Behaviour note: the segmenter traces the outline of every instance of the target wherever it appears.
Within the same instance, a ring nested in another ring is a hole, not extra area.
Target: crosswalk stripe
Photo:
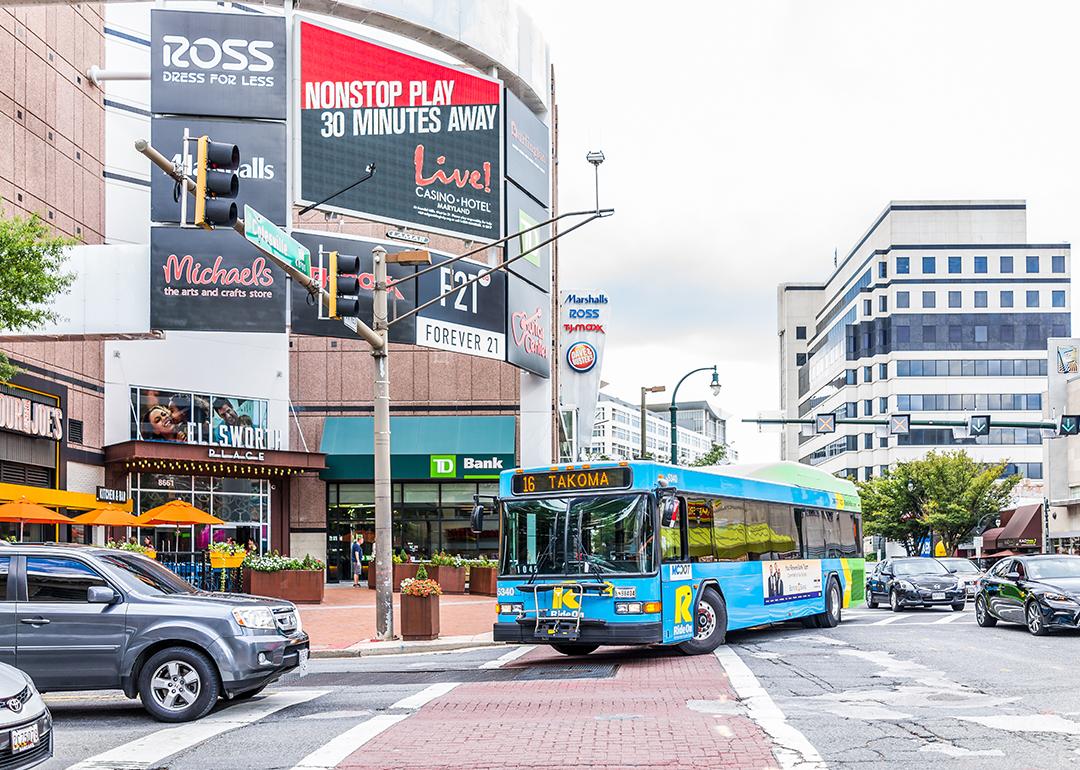
[[[197,721],[159,730],[84,760],[70,767],[69,770],[112,770],[121,766],[125,770],[141,770],[159,766],[169,757],[224,733],[253,723],[283,709],[307,702],[328,692],[327,690],[290,690],[274,693],[226,708]]]
[[[535,648],[531,645],[521,645],[505,653],[498,658],[484,663],[479,666],[480,669],[496,669],[500,668],[504,665],[513,661]]]
[[[954,612],[950,615],[945,617],[938,620],[933,621],[930,625],[938,625],[950,623],[964,617],[964,614],[960,612]]]
[[[366,743],[393,725],[407,718],[409,714],[378,715],[357,725],[338,736],[306,756],[292,770],[327,770],[334,768]]]
[[[455,682],[445,682],[431,685],[419,692],[415,694],[402,699],[391,705],[389,709],[408,709],[413,710],[418,709],[432,700],[449,692],[461,683]]]
[[[879,626],[886,625],[897,622],[903,619],[906,616],[895,614],[882,620],[871,623],[868,625],[875,626]]]

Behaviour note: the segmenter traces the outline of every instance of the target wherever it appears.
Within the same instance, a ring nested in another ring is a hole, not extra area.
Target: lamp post
[[[646,393],[657,393],[666,391],[666,386],[660,385],[649,387],[642,386],[640,389],[640,450],[639,459],[645,459],[647,452],[647,421],[646,398]]]
[[[677,438],[677,414],[678,408],[676,404],[677,393],[684,381],[690,376],[699,372],[712,371],[711,388],[713,396],[718,395],[721,388],[717,368],[714,364],[712,367],[704,367],[693,370],[684,375],[674,388],[671,403],[669,408],[671,425],[670,429],[671,461],[673,465],[678,465]]]

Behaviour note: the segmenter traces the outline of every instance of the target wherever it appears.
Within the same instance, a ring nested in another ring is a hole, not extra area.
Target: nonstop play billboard
[[[498,80],[442,64],[306,20],[297,22],[299,45],[298,92],[299,160],[297,197],[306,202],[316,202],[340,192],[323,207],[404,226],[482,240],[495,240],[502,236],[503,145],[502,87]],[[377,170],[372,179],[340,193],[361,178],[372,162]]]

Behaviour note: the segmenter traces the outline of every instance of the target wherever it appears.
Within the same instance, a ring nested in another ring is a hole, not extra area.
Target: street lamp
[[[645,459],[647,452],[647,446],[646,439],[647,433],[646,422],[647,418],[646,403],[646,394],[664,392],[667,386],[660,385],[658,386],[646,387],[642,386],[640,389],[641,400],[640,401],[640,452],[639,459]]]
[[[678,408],[676,404],[677,393],[684,381],[690,376],[699,372],[712,371],[712,377],[710,385],[712,394],[717,397],[721,388],[717,368],[714,364],[712,367],[705,367],[696,369],[689,372],[682,377],[674,388],[669,410],[671,424],[670,428],[671,462],[674,466],[678,464],[677,441],[677,414]]]
[[[589,151],[586,156],[586,160],[594,166],[596,206],[597,213],[600,211],[599,200],[598,177],[599,165],[605,161],[605,157],[602,151],[597,150],[595,151]]]

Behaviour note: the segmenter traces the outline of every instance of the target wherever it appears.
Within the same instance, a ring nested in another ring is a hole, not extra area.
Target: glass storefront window
[[[407,484],[404,484],[404,503],[423,503],[438,504],[439,500],[439,484]]]
[[[374,484],[340,484],[331,486],[336,487],[336,502],[341,505],[352,504],[374,504]]]
[[[476,484],[443,484],[441,487],[441,500],[444,505],[459,503],[473,505],[473,498],[476,493]]]

